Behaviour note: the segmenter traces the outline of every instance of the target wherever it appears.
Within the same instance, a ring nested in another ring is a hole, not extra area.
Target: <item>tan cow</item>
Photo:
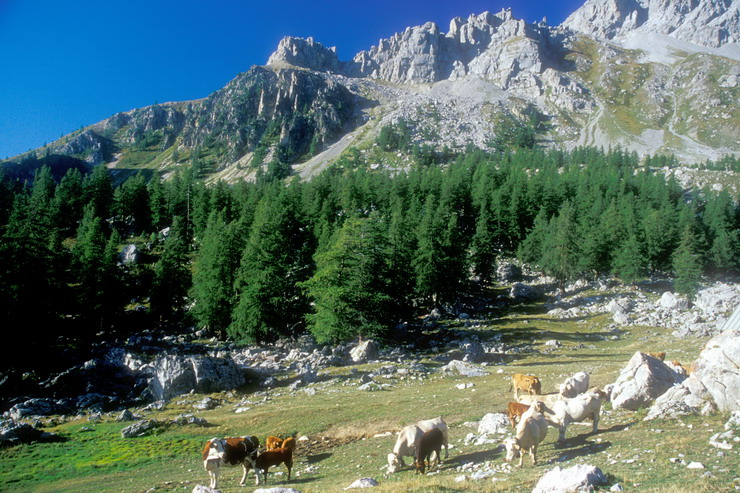
[[[519,389],[528,392],[526,393],[537,395],[541,394],[541,383],[538,377],[531,375],[524,375],[519,373],[512,375],[512,379],[509,391],[511,391],[514,387],[515,397],[518,401],[519,398],[518,393]]]
[[[507,408],[507,415],[511,423],[512,427],[516,430],[517,424],[523,413],[527,411],[530,407],[529,405],[517,402],[509,402]]]

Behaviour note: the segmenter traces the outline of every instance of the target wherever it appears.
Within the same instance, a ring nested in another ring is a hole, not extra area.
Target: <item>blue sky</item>
[[[0,159],[41,146],[85,125],[92,124],[116,113],[159,102],[187,100],[201,98],[220,88],[237,74],[256,64],[264,64],[283,36],[310,36],[327,46],[337,46],[340,59],[344,60],[409,26],[435,21],[445,33],[451,18],[511,7],[514,16],[532,22],[546,16],[550,25],[557,25],[582,4],[582,0],[493,0],[487,1],[465,0],[377,0],[370,2],[351,0],[275,0],[271,1],[227,0],[0,0]]]

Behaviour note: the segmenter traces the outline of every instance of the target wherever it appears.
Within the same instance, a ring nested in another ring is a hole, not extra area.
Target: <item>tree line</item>
[[[635,153],[581,148],[569,152],[535,149],[491,153],[470,149],[443,166],[419,166],[402,173],[333,167],[309,181],[275,179],[265,175],[255,183],[207,185],[188,170],[167,181],[135,174],[116,187],[108,170],[100,165],[86,175],[73,168],[56,183],[47,167],[39,169],[31,183],[0,178],[0,308],[6,335],[26,336],[25,327],[43,327],[44,336],[89,339],[102,332],[148,327],[175,328],[192,323],[219,337],[261,343],[309,331],[321,342],[336,342],[358,337],[393,337],[395,327],[421,311],[455,302],[463,293],[493,280],[497,258],[514,256],[564,283],[571,279],[611,274],[631,284],[654,272],[674,275],[676,291],[693,293],[702,275],[736,273],[740,262],[740,205],[727,191],[683,190],[676,182],[643,166]],[[138,244],[141,259],[133,264],[121,264],[120,251],[125,244]]]

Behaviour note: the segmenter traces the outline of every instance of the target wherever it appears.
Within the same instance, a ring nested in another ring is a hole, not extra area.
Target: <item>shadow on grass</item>
[[[554,462],[562,462],[576,458],[594,454],[605,451],[607,449],[612,445],[610,441],[603,441],[598,443],[594,442],[590,442],[584,439],[578,440],[581,445],[570,448],[561,452],[558,457],[554,459]],[[566,440],[562,445],[554,444],[555,450],[564,447],[573,447],[572,439],[571,441]]]
[[[453,468],[470,462],[477,463],[493,460],[503,457],[500,446],[498,448],[464,454],[453,457],[445,461],[443,466],[451,465]]]
[[[310,455],[306,456],[306,462],[309,464],[314,464],[322,461],[332,456],[334,454],[330,453],[326,452],[327,453],[321,453],[313,455]]]

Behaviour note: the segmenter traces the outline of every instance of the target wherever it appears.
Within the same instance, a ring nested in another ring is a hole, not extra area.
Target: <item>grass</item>
[[[511,397],[508,387],[511,373],[533,373],[542,377],[544,392],[552,392],[565,376],[581,370],[590,371],[592,384],[602,386],[613,381],[635,350],[666,350],[670,359],[693,362],[705,340],[675,340],[668,329],[653,327],[630,327],[618,334],[610,331],[611,320],[604,314],[571,320],[550,318],[542,304],[530,302],[476,321],[448,321],[451,327],[487,338],[494,336],[522,351],[505,355],[487,366],[489,374],[480,378],[443,377],[436,371],[425,377],[375,378],[393,385],[387,390],[368,392],[357,390],[359,377],[384,365],[401,363],[387,362],[321,370],[322,381],[311,385],[316,393],[292,392],[281,386],[266,393],[223,392],[211,396],[224,402],[218,409],[197,412],[192,407],[203,395],[188,395],[172,400],[162,412],[134,411],[162,420],[190,411],[210,422],[210,426],[169,427],[150,437],[123,440],[119,431],[130,423],[118,423],[111,414],[96,422],[83,415],[45,429],[65,437],[65,442],[16,446],[0,450],[0,491],[58,492],[84,492],[191,491],[196,484],[208,484],[199,455],[203,443],[211,437],[253,434],[262,440],[272,434],[307,436],[308,440],[299,442],[293,478],[287,482],[284,465],[273,469],[268,485],[292,487],[304,492],[339,491],[361,477],[375,477],[381,485],[373,491],[387,492],[529,491],[546,470],[583,463],[599,466],[610,479],[630,490],[653,492],[693,492],[728,491],[740,465],[737,450],[724,451],[724,457],[708,444],[708,437],[723,428],[728,416],[688,417],[675,420],[643,421],[645,410],[636,412],[614,411],[606,404],[597,435],[589,434],[590,427],[574,425],[569,428],[565,445],[555,443],[557,433],[552,428],[539,450],[539,464],[533,467],[528,456],[523,468],[494,474],[496,479],[469,480],[470,472],[459,470],[467,463],[485,463],[504,471],[500,444],[466,445],[463,438],[473,430],[463,423],[480,419],[487,412],[502,412]],[[438,473],[420,477],[407,468],[387,477],[382,469],[399,428],[416,420],[442,415],[450,426],[451,455]],[[225,493],[254,490],[252,473],[246,488],[239,488],[240,468],[224,468],[219,489]],[[672,459],[703,462],[706,470],[692,470]],[[432,353],[418,358],[428,366],[441,366]],[[543,344],[555,338],[564,345],[556,349]],[[460,391],[455,384],[473,382],[472,387]],[[237,415],[235,408],[246,406],[251,409]],[[283,384],[289,383],[289,376],[279,377]],[[469,479],[456,481],[464,473]],[[712,477],[701,476],[707,470]]]

